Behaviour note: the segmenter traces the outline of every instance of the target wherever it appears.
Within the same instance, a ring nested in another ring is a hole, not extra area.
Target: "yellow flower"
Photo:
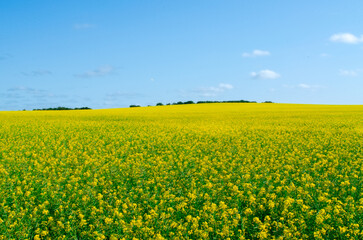
[[[244,212],[245,215],[251,215],[253,213],[251,209],[250,208],[246,208]]]
[[[107,224],[110,224],[114,221],[110,218],[106,217],[105,220],[106,225]]]
[[[42,231],[41,233],[41,237],[42,235],[43,237],[47,235],[48,235],[48,231]]]

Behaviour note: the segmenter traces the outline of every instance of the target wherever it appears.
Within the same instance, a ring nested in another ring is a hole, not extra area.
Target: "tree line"
[[[58,107],[54,108],[47,108],[37,109],[33,109],[33,111],[41,111],[56,110],[91,110],[91,108],[87,107],[74,108],[62,107]]]
[[[231,100],[227,101],[200,101],[196,102],[192,101],[188,101],[184,102],[180,101],[177,102],[164,104],[160,102],[156,104],[156,106],[173,105],[177,105],[192,104],[196,104],[213,103],[257,103],[256,101],[238,100]],[[131,109],[133,107],[142,107],[139,105],[130,105]],[[274,103],[271,101],[265,101],[261,103]]]

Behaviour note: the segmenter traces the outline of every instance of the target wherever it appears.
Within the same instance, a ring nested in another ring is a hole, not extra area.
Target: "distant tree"
[[[266,102],[262,102],[265,103],[274,103],[271,101],[264,101]]]
[[[54,110],[52,111],[57,110],[88,110],[92,109],[88,107],[74,108],[70,108],[64,107],[58,106],[60,107],[53,108],[49,108],[37,109],[33,109],[33,111],[45,111]]]
[[[182,104],[194,104],[194,102],[192,101],[187,101]]]
[[[198,101],[197,104],[208,103],[256,103],[256,101],[239,100],[228,100],[226,101]]]
[[[157,106],[163,106],[163,103],[160,103],[160,102],[155,105]]]
[[[140,107],[140,105],[130,105],[129,107],[131,108],[136,107]]]

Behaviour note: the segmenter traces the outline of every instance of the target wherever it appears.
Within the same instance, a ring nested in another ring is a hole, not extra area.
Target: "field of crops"
[[[38,111],[0,112],[0,239],[350,239],[363,239],[363,106],[290,105],[286,104],[249,104],[201,104],[104,110],[64,111]]]

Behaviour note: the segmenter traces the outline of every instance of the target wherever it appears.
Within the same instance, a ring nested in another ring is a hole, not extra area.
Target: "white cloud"
[[[343,69],[339,70],[340,75],[345,76],[354,77],[358,75],[358,71],[354,70],[341,70]]]
[[[115,107],[126,106],[125,104],[132,99],[140,98],[145,97],[145,95],[140,93],[131,92],[127,92],[115,91],[116,92],[111,92],[106,94],[103,99],[103,107]]]
[[[229,90],[235,88],[230,84],[221,83],[220,85],[219,83],[219,87],[218,85],[219,89],[225,90]]]
[[[316,90],[324,88],[324,86],[318,85],[314,85],[303,83],[299,83],[301,84],[293,85],[288,85],[286,84],[282,85],[283,88],[292,89],[300,88],[301,89],[312,91],[316,91]]]
[[[12,55],[7,53],[5,54],[0,54],[0,60],[5,60],[11,58],[12,56]]]
[[[318,85],[311,85],[303,83],[301,83],[297,85],[298,88],[307,89],[305,90],[310,90],[314,91],[318,89],[323,88],[322,86]]]
[[[74,76],[82,78],[99,77],[100,77],[112,74],[115,72],[115,68],[111,66],[107,65],[94,70],[79,74],[75,74]]]
[[[230,84],[225,83],[221,83],[217,86],[213,86],[209,87],[200,88],[194,91],[198,93],[198,95],[205,97],[213,97],[218,95],[226,91],[231,90],[235,87],[234,86]]]
[[[265,56],[269,56],[270,54],[270,52],[268,51],[261,50],[255,49],[257,50],[254,50],[250,53],[246,53],[246,52],[241,55],[244,57],[254,57]]]
[[[37,109],[62,106],[67,107],[81,107],[86,106],[90,107],[89,104],[93,101],[90,99],[86,99],[81,97],[77,95],[59,94],[51,92],[50,90],[34,88],[26,86],[16,86],[7,89],[3,91],[0,90],[0,109],[3,110]]]
[[[36,71],[27,72],[23,72],[21,73],[25,76],[32,76],[36,77],[40,76],[51,75],[52,73],[51,71],[47,70],[34,70]]]
[[[262,70],[258,72],[251,72],[251,74],[250,74],[252,78],[259,79],[276,79],[280,77],[280,74],[277,73],[271,70],[265,69],[266,70]]]
[[[310,85],[301,83],[301,84],[298,85],[298,87],[306,89],[310,89],[312,87]]]
[[[92,28],[95,26],[92,24],[82,23],[84,24],[75,24],[74,23],[73,28],[77,30],[83,29],[87,29]]]
[[[338,42],[352,44],[356,44],[362,42],[363,42],[363,35],[362,35],[359,37],[356,36],[350,33],[337,33],[339,34],[335,34],[330,37],[330,41],[334,42]]]

